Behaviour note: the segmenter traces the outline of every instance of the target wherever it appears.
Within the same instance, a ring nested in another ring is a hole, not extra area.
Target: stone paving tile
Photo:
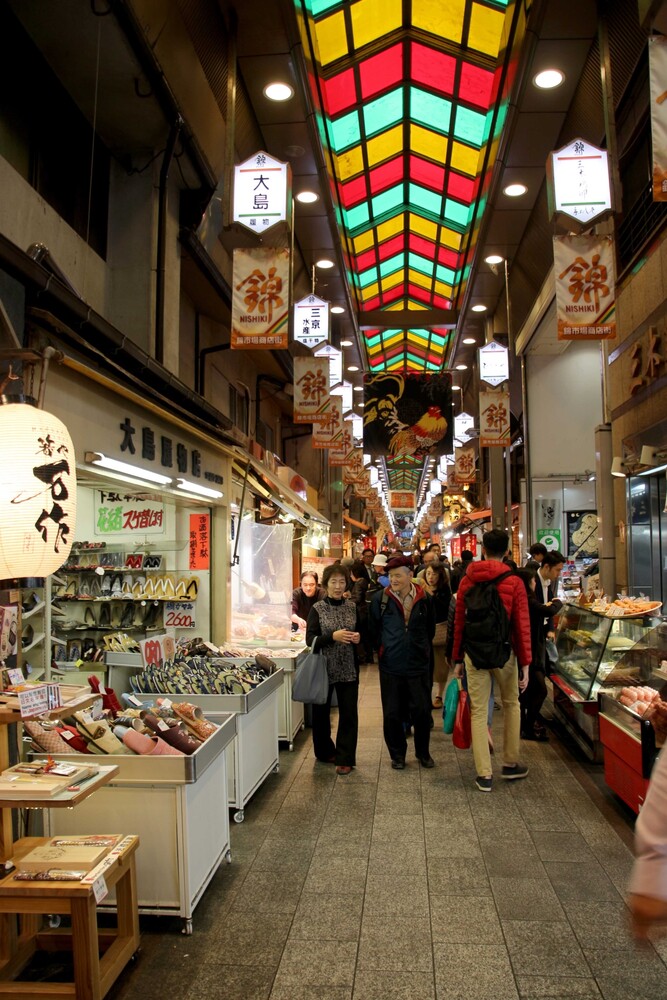
[[[614,885],[598,862],[588,863],[575,863],[545,862],[544,866],[556,893],[562,902],[572,900],[603,900],[616,901],[620,895]]]
[[[331,939],[308,940],[296,939],[288,939],[276,977],[274,987],[285,990],[293,986],[353,986],[357,953],[357,941],[348,942]]]
[[[502,920],[502,926],[508,951],[515,973],[529,975],[590,976],[590,970],[583,953],[569,924],[565,921],[554,922],[519,920]]]
[[[315,893],[304,890],[295,913],[289,932],[290,939],[326,939],[335,928],[336,938],[341,941],[355,941],[359,940],[361,918],[364,900],[363,893],[355,893],[337,894],[334,887],[323,893]]]
[[[392,971],[403,972],[407,971],[432,972],[433,962],[431,938],[427,932],[420,933],[412,928],[406,931],[391,924],[386,924],[382,927],[374,926],[368,930],[363,921],[356,967],[361,970]]]
[[[495,903],[500,917],[505,919],[554,921],[565,919],[565,915],[557,896],[548,878],[491,877],[490,881]]]
[[[455,943],[466,944],[476,940],[482,941],[486,944],[504,944],[504,939],[496,907],[492,898],[481,896],[464,896],[438,895],[430,892],[432,937],[434,941],[441,943]]]
[[[353,1000],[435,1000],[435,986],[433,972],[423,973],[412,970],[408,972],[396,971],[386,972],[368,969],[358,969],[355,978]]]
[[[518,975],[516,978],[521,1000],[600,1000],[601,996],[599,989],[595,980],[591,978],[583,978],[551,976],[530,976]]]
[[[482,945],[476,944],[438,944],[434,946],[434,958],[437,1000],[518,1000],[518,993],[506,948],[499,945]]]

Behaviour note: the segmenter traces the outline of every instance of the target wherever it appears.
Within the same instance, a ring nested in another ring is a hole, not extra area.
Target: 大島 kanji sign
[[[510,398],[507,392],[497,390],[480,392],[480,447],[504,446],[510,442]]]
[[[277,160],[260,150],[247,160],[235,167],[234,188],[234,220],[256,233],[264,234],[275,224],[286,220],[289,182],[288,163]]]
[[[587,228],[612,209],[607,151],[581,139],[575,139],[570,144],[549,154],[547,161],[547,194],[550,219],[555,213],[565,215],[583,228]]]
[[[231,347],[235,349],[287,349],[288,342],[289,251],[285,249],[263,248],[235,249],[233,253],[233,281]]]
[[[328,340],[329,332],[329,303],[312,293],[294,304],[294,340],[311,349]]]
[[[293,359],[294,375],[294,408],[293,415],[294,423],[316,423],[320,420],[329,397],[329,361],[325,358],[318,359],[311,357],[297,357]]]
[[[558,339],[608,339],[616,336],[615,313],[615,294],[613,241],[611,236],[563,236],[554,238],[554,256]]]

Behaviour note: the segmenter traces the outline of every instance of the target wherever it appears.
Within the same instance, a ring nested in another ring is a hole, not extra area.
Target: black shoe
[[[424,768],[430,769],[435,767],[435,762],[429,754],[427,757],[418,757],[420,765]]]
[[[397,770],[401,770],[405,768],[405,758],[399,758],[393,758],[391,762],[391,767]]]
[[[544,742],[548,742],[549,738],[546,732],[535,729],[532,731],[525,731],[521,733],[521,739],[529,741]]]

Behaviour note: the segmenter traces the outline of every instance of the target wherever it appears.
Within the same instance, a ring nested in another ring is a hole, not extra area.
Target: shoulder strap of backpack
[[[503,573],[495,578],[488,580],[487,582],[497,586],[501,581],[514,574],[514,570],[510,570],[504,573]]]
[[[380,612],[381,619],[386,611],[388,601],[388,593],[386,589],[384,589],[382,594]]]

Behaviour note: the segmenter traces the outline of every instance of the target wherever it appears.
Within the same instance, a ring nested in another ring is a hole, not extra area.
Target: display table
[[[114,888],[117,900],[117,929],[97,929],[97,906],[92,882],[36,882],[16,881],[11,874],[0,880],[0,915],[24,915],[20,934],[14,940],[0,939],[0,996],[45,998],[50,996],[69,997],[79,1000],[102,1000],[138,947],[140,941],[136,896],[135,853],[139,843],[139,837],[131,836],[123,840],[115,857],[103,860],[96,870],[102,870],[107,888]],[[13,981],[35,952],[40,949],[73,951],[74,979],[69,983],[19,982]],[[40,930],[41,916],[67,914],[71,919],[71,929]],[[46,838],[25,838],[14,844],[14,858],[18,859],[34,848],[48,842]]]
[[[284,670],[284,679],[281,699],[279,703],[279,740],[288,743],[289,750],[293,751],[293,742],[296,736],[305,726],[303,703],[292,701],[292,691],[296,670],[296,658],[283,658],[276,660],[277,665]]]
[[[234,715],[219,713],[216,721],[220,728],[191,756],[163,756],[107,755],[104,760],[117,766],[118,772],[109,785],[97,793],[93,804],[84,803],[74,812],[51,809],[46,813],[49,831],[52,835],[91,833],[103,829],[116,829],[122,833],[131,830],[139,834],[145,847],[139,852],[137,867],[137,893],[140,914],[177,915],[184,919],[184,933],[191,934],[194,909],[222,860],[231,861],[229,822],[227,754],[235,743],[238,718]],[[81,755],[58,755],[58,759],[81,759]],[[113,907],[112,894],[102,906]],[[197,703],[203,705],[204,698],[197,698]]]

